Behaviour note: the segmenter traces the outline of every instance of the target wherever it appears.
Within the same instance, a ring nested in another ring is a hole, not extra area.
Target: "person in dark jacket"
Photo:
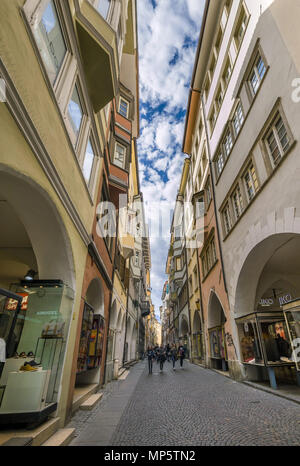
[[[160,371],[163,371],[163,366],[166,359],[166,355],[165,351],[161,348],[158,355],[158,360],[160,364]]]
[[[171,349],[169,344],[167,344],[166,347],[166,353],[167,361],[170,362],[171,354]]]
[[[180,361],[180,366],[182,369],[183,365],[183,360],[185,357],[185,349],[181,344],[178,349],[178,353]]]
[[[152,348],[153,347],[148,347],[147,351],[148,365],[149,370],[149,374],[152,374],[153,361],[154,357],[154,352]]]
[[[170,349],[171,358],[173,366],[173,370],[175,370],[175,364],[178,358],[177,359],[177,355],[178,351],[177,348],[175,344],[173,344],[171,350]]]

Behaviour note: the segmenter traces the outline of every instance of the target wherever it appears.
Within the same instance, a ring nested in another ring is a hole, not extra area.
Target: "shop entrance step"
[[[120,376],[127,370],[125,369],[127,368],[123,367],[119,369],[118,374],[118,378],[120,378]]]
[[[45,442],[40,446],[65,446],[69,444],[74,436],[75,430],[74,428],[68,428],[64,429],[60,429]]]
[[[2,430],[0,433],[0,444],[1,446],[8,441],[12,439],[15,443],[19,438],[18,442],[25,442],[29,437],[32,439],[31,444],[33,446],[40,446],[52,436],[59,428],[60,417],[51,418],[36,428],[34,429],[13,429],[5,431]]]
[[[123,375],[119,376],[119,380],[125,380],[129,373],[129,370],[125,370],[122,374]]]
[[[74,392],[72,408],[72,414],[74,414],[80,407],[91,395],[95,394],[99,386],[98,384],[88,384],[90,385],[86,385],[76,386]]]
[[[102,399],[103,395],[103,393],[97,393],[92,395],[85,401],[85,402],[81,404],[80,409],[85,410],[92,410],[97,403]]]

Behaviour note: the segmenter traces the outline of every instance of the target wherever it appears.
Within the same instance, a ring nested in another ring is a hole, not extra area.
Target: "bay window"
[[[67,48],[62,29],[59,19],[54,0],[50,0],[44,7],[39,21],[33,26],[33,32],[37,45],[50,80],[51,84],[54,85],[67,53]]]

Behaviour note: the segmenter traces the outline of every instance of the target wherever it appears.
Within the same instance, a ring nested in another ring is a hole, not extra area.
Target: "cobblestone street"
[[[153,374],[149,376],[146,362],[141,362],[132,367],[125,381],[112,382],[106,389],[102,400],[91,413],[77,412],[69,426],[76,427],[77,436],[70,445],[155,446],[211,446],[240,445],[263,446],[284,446],[300,445],[299,405],[293,402],[234,381],[213,371],[186,362],[181,370],[178,363],[175,371],[171,370],[173,364],[166,362],[162,374],[155,362],[153,366]]]

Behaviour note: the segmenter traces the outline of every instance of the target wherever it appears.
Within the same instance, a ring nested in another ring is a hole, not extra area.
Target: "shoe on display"
[[[29,364],[25,362],[23,366],[21,366],[19,370],[22,371],[36,371],[39,370],[35,367],[33,367]]]
[[[14,353],[14,358],[19,358],[19,356],[17,352]]]
[[[31,350],[27,355],[27,357],[32,357],[33,359],[34,355],[34,354]]]
[[[42,365],[38,363],[33,360],[31,361],[27,362],[29,363],[26,362],[25,364],[29,364],[33,367],[37,366],[41,366]]]
[[[25,352],[21,352],[23,353],[20,353],[19,357],[22,358],[26,358],[27,356]]]

